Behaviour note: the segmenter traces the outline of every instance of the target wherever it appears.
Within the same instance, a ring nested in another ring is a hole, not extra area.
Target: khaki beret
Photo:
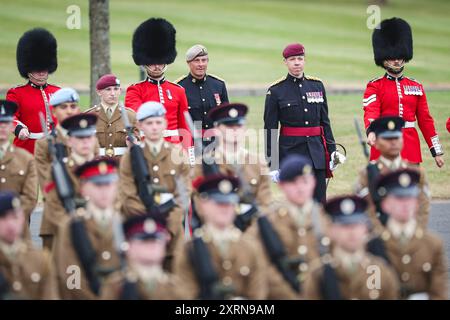
[[[197,44],[188,49],[186,53],[186,61],[189,62],[193,60],[197,57],[199,56],[203,56],[208,55],[208,53],[207,49],[203,45]]]

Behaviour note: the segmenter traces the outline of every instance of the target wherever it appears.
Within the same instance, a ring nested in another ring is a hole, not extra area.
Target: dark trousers
[[[325,203],[326,199],[326,171],[325,169],[319,170],[314,168],[314,172],[316,180],[316,186],[314,192],[314,198],[317,202],[321,203]]]

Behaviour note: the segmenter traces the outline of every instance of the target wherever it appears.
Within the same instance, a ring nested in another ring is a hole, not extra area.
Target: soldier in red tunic
[[[399,116],[406,121],[403,129],[404,145],[401,154],[402,158],[412,163],[419,164],[422,160],[419,137],[415,126],[419,127],[438,167],[444,166],[443,151],[428,105],[425,92],[422,84],[413,79],[403,75],[404,65],[413,57],[412,34],[409,24],[404,20],[397,18],[392,18],[381,22],[380,26],[373,31],[372,41],[376,65],[383,67],[386,71],[385,75],[370,81],[367,85],[364,95],[363,103],[365,127],[368,129],[370,124],[374,119],[385,116]],[[376,135],[368,130],[368,143],[371,147],[370,161],[378,158],[380,153],[374,146]]]
[[[29,81],[26,84],[17,86],[8,90],[6,97],[7,100],[15,102],[19,106],[15,115],[15,138],[13,143],[18,147],[22,148],[34,154],[35,141],[44,137],[39,116],[41,112],[45,117],[47,121],[47,126],[50,131],[51,124],[57,120],[53,117],[49,103],[50,97],[59,87],[47,83],[48,75],[54,72],[57,68],[57,42],[53,35],[45,29],[37,28],[25,32],[18,42],[16,55],[18,69],[21,76]]]
[[[150,101],[156,101],[162,103],[166,110],[166,118],[168,122],[167,130],[164,135],[167,141],[174,143],[182,142],[185,148],[189,148],[192,144],[192,139],[184,117],[184,112],[188,111],[188,103],[184,88],[177,84],[170,82],[165,79],[165,73],[168,64],[172,63],[175,59],[177,54],[175,46],[175,35],[176,31],[172,25],[167,21],[161,18],[150,18],[141,24],[136,30],[133,36],[133,59],[136,65],[144,67],[148,77],[142,81],[129,86],[126,93],[125,102],[126,107],[130,108],[136,111],[143,103]]]

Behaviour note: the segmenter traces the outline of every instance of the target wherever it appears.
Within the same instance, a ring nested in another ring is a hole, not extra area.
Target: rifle
[[[130,151],[130,156],[131,166],[135,183],[137,187],[139,197],[143,203],[148,213],[149,212],[156,207],[154,197],[155,189],[151,181],[151,177],[148,168],[147,163],[144,156],[143,151],[140,145],[134,142],[135,138],[133,132],[133,128],[130,123],[124,104],[120,103],[121,112],[123,121],[127,132],[127,137],[131,144]]]
[[[243,231],[247,229],[251,223],[253,217],[256,216],[259,211],[258,207],[255,200],[255,196],[248,181],[245,178],[243,174],[241,165],[238,164],[234,166],[236,175],[240,182],[242,193],[240,201],[240,213],[236,217],[234,223],[236,227]]]
[[[277,269],[295,292],[299,293],[301,290],[301,286],[299,281],[293,271],[288,267],[291,263],[288,258],[283,244],[275,230],[273,228],[270,222],[266,216],[262,216],[257,219],[261,238],[265,248],[270,258],[271,262],[275,265]]]
[[[235,290],[232,286],[225,286],[221,284],[217,273],[212,262],[210,253],[207,246],[201,237],[195,237],[192,241],[192,246],[189,251],[189,256],[194,268],[195,273],[200,284],[200,299],[207,300],[223,300]]]
[[[355,116],[354,119],[354,123],[356,131],[358,138],[358,140],[361,145],[363,149],[363,153],[367,160],[368,158],[369,160],[369,152],[367,148],[367,145],[363,138],[359,122]]]
[[[68,214],[73,214],[76,208],[75,193],[74,187],[72,182],[70,178],[65,165],[63,162],[61,157],[58,157],[55,145],[55,134],[49,134],[43,114],[40,111],[39,115],[41,123],[42,129],[47,139],[48,143],[48,149],[50,154],[52,158],[51,168],[51,172],[57,193],[58,197],[63,205],[64,208]]]

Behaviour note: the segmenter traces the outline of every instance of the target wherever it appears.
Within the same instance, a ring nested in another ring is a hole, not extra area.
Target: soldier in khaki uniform
[[[315,177],[312,170],[312,163],[306,158],[299,155],[289,155],[281,164],[279,174],[279,186],[284,196],[283,198],[273,203],[269,208],[267,216],[277,236],[281,241],[286,254],[286,259],[290,261],[287,272],[291,272],[299,282],[296,291],[270,261],[270,253],[262,240],[261,225],[253,224],[247,232],[249,236],[256,237],[257,241],[261,243],[266,254],[267,260],[273,270],[269,279],[269,299],[297,299],[301,297],[301,290],[308,271],[310,262],[320,257],[318,237],[328,246],[330,240],[321,236],[327,220],[323,214],[321,205],[315,201],[313,197],[315,186]]]
[[[23,240],[22,236],[22,232],[25,222],[25,216],[20,204],[19,198],[15,193],[7,191],[0,191],[0,284],[0,300],[7,299],[58,299],[57,293],[56,280],[49,253],[35,248],[28,242]]]
[[[367,300],[382,299],[397,299],[399,295],[399,285],[394,270],[387,265],[383,259],[372,255],[365,250],[368,234],[368,227],[369,219],[365,212],[368,204],[365,200],[355,196],[343,196],[329,200],[324,208],[331,219],[329,234],[333,245],[331,255],[325,255],[314,263],[311,263],[312,267],[305,282],[304,294],[306,299],[363,299]],[[321,281],[326,271],[328,276],[327,281]],[[329,289],[334,287],[334,290]]]
[[[374,132],[376,137],[375,146],[381,153],[380,157],[376,160],[371,161],[367,167],[360,171],[358,179],[356,183],[355,190],[358,195],[365,198],[369,204],[369,208],[368,213],[375,228],[386,222],[387,216],[380,214],[379,210],[375,204],[379,202],[379,198],[373,190],[374,186],[380,175],[384,175],[398,169],[407,168],[418,171],[420,175],[420,184],[419,182],[420,194],[419,199],[420,207],[418,215],[418,220],[421,226],[426,228],[428,223],[428,218],[430,210],[430,197],[428,183],[425,176],[424,169],[408,162],[401,158],[400,152],[403,146],[403,138],[402,129],[405,123],[403,118],[394,116],[396,117],[382,117],[375,120],[371,123],[370,128],[371,132]]]
[[[75,172],[80,182],[80,194],[88,200],[85,208],[79,208],[74,216],[60,226],[55,242],[54,253],[54,260],[57,270],[61,299],[98,299],[103,281],[110,274],[120,268],[120,262],[118,253],[114,245],[114,228],[121,225],[120,214],[114,210],[114,202],[117,194],[118,180],[117,165],[114,160],[106,158],[100,158],[81,165]],[[91,248],[92,253],[85,249],[87,247]],[[87,257],[88,263],[83,262]],[[89,259],[93,255],[94,259]]]
[[[245,119],[248,109],[246,105],[237,103],[225,103],[211,109],[207,115],[213,121],[216,135],[215,141],[204,149],[205,157],[214,157],[215,162],[218,166],[221,173],[238,177],[240,181],[241,185],[239,192],[241,203],[249,203],[254,200],[262,212],[267,208],[272,200],[272,195],[270,185],[269,169],[266,164],[259,155],[250,152],[244,148],[246,130],[245,123]],[[202,175],[202,166],[198,160],[193,175],[196,178]],[[201,209],[195,208],[200,217],[202,216]],[[196,198],[194,196],[194,203],[196,208]],[[240,214],[245,213],[240,210]]]
[[[191,299],[195,298],[208,299],[224,299],[241,297],[247,299],[266,299],[268,291],[267,275],[263,254],[255,244],[249,239],[244,238],[242,232],[233,225],[236,214],[235,207],[239,201],[239,197],[234,190],[239,187],[239,181],[231,176],[217,174],[198,178],[193,184],[199,194],[198,204],[203,213],[204,223],[201,227],[195,230],[193,239],[185,244],[183,250],[178,251],[175,257],[174,270],[186,287]]]
[[[176,206],[168,213],[168,228],[171,238],[168,243],[167,258],[165,267],[170,270],[171,258],[178,242],[182,240],[183,230],[182,226],[183,216],[183,210],[187,209],[180,196],[180,188],[183,188],[186,193],[183,198],[189,199],[191,192],[190,168],[188,160],[181,146],[164,141],[163,133],[166,128],[167,124],[165,117],[166,112],[162,104],[155,102],[146,102],[138,109],[137,116],[137,127],[145,134],[145,139],[141,144],[144,156],[152,181],[150,181],[156,191],[154,198],[156,205],[162,205],[168,201],[175,201]],[[121,212],[128,217],[146,212],[146,209],[138,194],[138,190],[134,179],[130,153],[126,152],[121,160],[120,167],[120,180],[119,199],[122,206]]]
[[[97,117],[92,114],[78,114],[67,118],[61,124],[62,128],[67,131],[67,145],[70,149],[70,153],[67,157],[63,159],[70,181],[73,185],[77,204],[82,205],[84,201],[80,193],[79,186],[79,180],[74,173],[75,168],[87,162],[94,159],[96,153],[98,153],[97,145],[97,140],[95,136],[95,128]],[[44,195],[46,203],[44,209],[40,233],[43,237],[45,246],[51,250],[53,246],[53,238],[56,234],[58,230],[58,225],[62,223],[69,218],[68,214],[65,209],[59,198],[54,180],[52,179],[44,188]]]
[[[179,278],[163,270],[163,263],[166,253],[166,246],[169,235],[166,228],[164,219],[150,214],[132,217],[124,223],[124,227],[125,238],[127,242],[126,258],[127,266],[121,272],[117,272],[108,277],[102,287],[101,299],[112,300],[165,300],[186,299],[189,295]]]
[[[391,173],[383,177],[377,184],[377,191],[381,197],[381,207],[383,211],[389,218],[385,229],[378,230],[385,247],[384,255],[397,273],[401,286],[401,299],[448,299],[448,278],[446,258],[442,239],[422,228],[416,219],[419,206],[420,182],[420,175],[417,170],[403,169]]]
[[[100,146],[100,156],[119,157],[123,155],[127,150],[127,132],[122,119],[122,112],[119,100],[121,93],[120,81],[114,74],[108,74],[103,76],[97,81],[96,86],[97,93],[100,98],[100,104],[93,107],[85,111],[87,113],[92,113],[97,115],[98,119],[96,128],[97,130],[97,136]],[[131,109],[125,108],[131,125],[135,128],[136,120],[136,113]],[[137,131],[135,136],[138,136]]]
[[[0,100],[0,191],[6,190],[10,190],[15,192],[19,195],[26,218],[26,222],[24,225],[24,233],[25,237],[29,237],[29,223],[31,214],[37,203],[38,192],[36,166],[32,155],[21,148],[17,148],[9,143],[10,134],[13,129],[13,116],[17,109],[17,105],[13,102],[5,100]]]

